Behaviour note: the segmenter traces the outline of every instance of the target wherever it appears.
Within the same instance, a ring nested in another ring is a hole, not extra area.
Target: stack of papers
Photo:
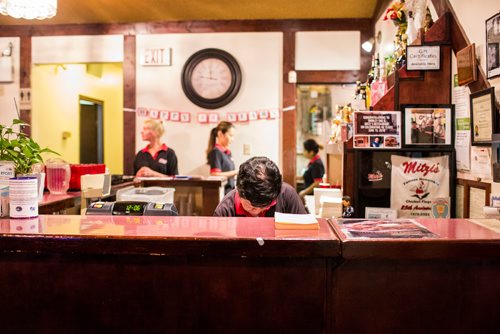
[[[275,212],[275,229],[295,229],[306,230],[308,229],[315,230],[319,229],[319,224],[316,218],[311,214],[287,214],[283,213]]]

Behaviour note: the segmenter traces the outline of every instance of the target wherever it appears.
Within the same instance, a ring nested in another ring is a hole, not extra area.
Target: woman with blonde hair
[[[137,153],[134,162],[134,172],[137,177],[161,177],[174,175],[178,174],[177,158],[174,150],[161,142],[161,138],[165,131],[162,123],[157,120],[149,119],[144,122],[142,131],[141,132],[142,140],[150,142],[148,145]]]
[[[206,149],[208,163],[210,166],[210,174],[216,176],[224,176],[228,178],[225,188],[225,194],[235,188],[235,180],[234,178],[237,173],[229,146],[233,140],[234,134],[234,126],[231,122],[221,121],[218,125],[211,130],[209,138],[207,150]]]

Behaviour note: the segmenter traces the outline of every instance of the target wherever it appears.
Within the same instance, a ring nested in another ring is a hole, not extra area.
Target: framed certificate
[[[500,76],[500,13],[498,13],[487,19],[485,23],[486,29],[486,58],[487,78],[490,79],[495,77]]]
[[[472,94],[470,94],[471,126],[471,139],[472,145],[491,145],[493,133],[498,133],[498,117],[495,105],[495,97],[494,88],[492,87]]]
[[[476,71],[475,43],[472,44],[457,52],[456,55],[457,61],[457,65],[458,85],[462,86],[472,82],[476,81],[477,76]]]

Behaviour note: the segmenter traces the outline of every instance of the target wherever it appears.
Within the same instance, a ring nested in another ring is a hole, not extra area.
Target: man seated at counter
[[[275,212],[298,214],[303,214],[307,213],[302,201],[293,187],[283,182],[279,169],[274,162],[265,157],[253,157],[240,165],[236,185],[236,189],[228,193],[219,204],[214,212],[214,216],[269,217],[273,217]]]
[[[177,157],[174,150],[168,147],[165,143],[161,143],[161,138],[164,133],[164,126],[160,121],[149,119],[144,122],[142,131],[141,132],[142,140],[150,142],[147,146],[138,152],[134,161],[134,172],[137,177],[162,177],[178,174]]]

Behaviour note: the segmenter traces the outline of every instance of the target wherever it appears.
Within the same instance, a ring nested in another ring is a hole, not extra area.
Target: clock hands
[[[201,75],[200,74],[199,78],[212,80],[217,81],[220,79],[214,78],[211,76],[207,76],[209,77]]]

